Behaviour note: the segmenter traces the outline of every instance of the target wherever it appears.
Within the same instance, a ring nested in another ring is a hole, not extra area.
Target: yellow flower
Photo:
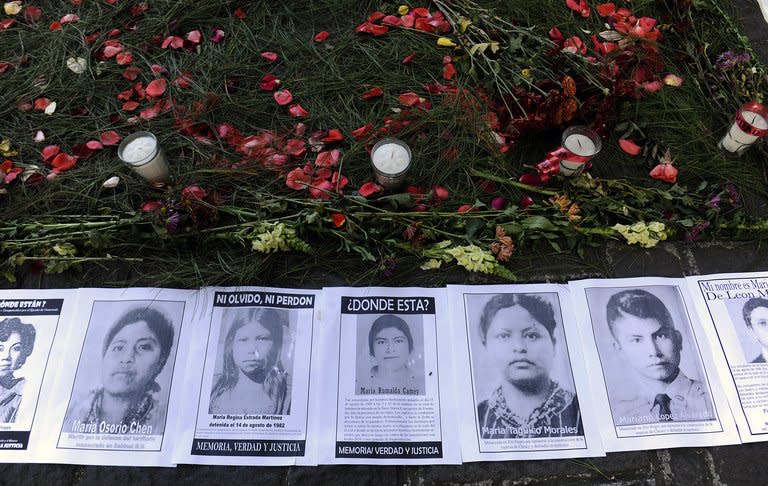
[[[527,78],[531,76],[531,72],[530,69],[526,68],[524,69],[522,69],[521,74],[523,77]]]
[[[398,14],[401,15],[406,15],[409,11],[409,7],[406,5],[400,5],[398,8]]]
[[[10,140],[8,139],[3,139],[0,143],[0,154],[4,157],[12,157],[17,155],[17,151],[11,150],[10,145]]]
[[[433,257],[419,267],[423,270],[439,269],[442,265],[442,261],[434,258]]]
[[[455,42],[450,39],[446,37],[441,37],[437,39],[437,44],[438,46],[447,47],[456,47],[457,45]]]

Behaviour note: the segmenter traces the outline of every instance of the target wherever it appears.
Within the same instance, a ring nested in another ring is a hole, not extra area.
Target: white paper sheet
[[[448,286],[448,294],[451,311],[454,350],[452,355],[456,366],[456,390],[464,390],[458,396],[463,461],[490,461],[599,456],[604,455],[593,409],[587,373],[581,353],[577,324],[571,311],[567,287],[563,285],[533,285]]]
[[[722,445],[739,443],[738,434],[718,378],[709,343],[686,290],[685,279],[648,278],[585,280],[569,283],[576,313],[581,323],[584,353],[596,399],[596,410],[602,419],[601,430],[606,451],[642,450],[662,448]]]
[[[187,405],[179,425],[176,460],[181,463],[244,465],[287,465],[316,463],[312,433],[313,425],[309,420],[310,386],[319,387],[323,378],[311,379],[314,363],[312,346],[318,290],[240,287],[236,288],[206,288],[202,290],[204,317],[197,325],[191,349],[185,391]]]
[[[47,392],[53,383],[59,357],[67,351],[66,344],[62,338],[77,297],[77,289],[69,290],[0,290],[0,462],[42,462],[46,459],[40,455],[40,437],[48,434],[44,424],[51,395]]]
[[[66,337],[66,351],[56,358],[57,375],[48,409],[47,434],[41,458],[47,462],[62,462],[76,464],[148,466],[172,466],[172,446],[175,440],[175,423],[185,399],[182,377],[189,341],[189,328],[195,309],[197,291],[144,288],[124,289],[80,289],[77,306]]]
[[[322,319],[323,332],[318,334],[317,349],[322,352],[324,398],[315,411],[319,417],[321,443],[319,449],[320,463],[375,464],[454,464],[460,462],[458,437],[455,425],[452,361],[445,289],[407,288],[325,288]]]
[[[750,273],[724,274],[688,277],[689,289],[695,300],[701,319],[705,324],[705,330],[715,350],[715,361],[743,442],[768,441],[768,365],[765,360],[768,355],[768,272]]]

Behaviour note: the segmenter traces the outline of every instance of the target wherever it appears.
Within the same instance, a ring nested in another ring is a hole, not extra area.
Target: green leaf
[[[557,227],[549,220],[545,216],[531,216],[523,220],[521,224],[522,224],[523,229],[527,230],[550,231],[557,231]]]
[[[481,229],[485,226],[484,221],[479,219],[472,219],[467,222],[465,227],[467,238],[471,238]]]

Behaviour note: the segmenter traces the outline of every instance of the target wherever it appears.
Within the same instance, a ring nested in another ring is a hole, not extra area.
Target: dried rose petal
[[[166,90],[167,86],[167,80],[160,78],[162,79],[156,79],[150,82],[147,86],[145,91],[148,96],[154,97],[158,97],[164,94]]]
[[[383,96],[383,91],[381,87],[377,86],[375,86],[367,91],[361,95],[362,100],[367,100]]]
[[[290,106],[288,110],[291,116],[295,118],[304,117],[308,116],[309,112],[303,108],[300,104],[294,104]]]
[[[111,130],[106,132],[105,132],[100,135],[100,140],[104,146],[113,146],[118,144],[122,138],[115,130]]]
[[[273,93],[273,96],[278,105],[283,106],[289,104],[293,101],[293,97],[290,91],[286,89],[278,91]]]
[[[274,52],[269,51],[265,51],[260,53],[260,56],[270,62],[275,62],[278,58],[278,54]]]
[[[618,143],[621,149],[626,153],[633,156],[639,155],[642,151],[642,148],[633,141],[629,139],[619,139]]]

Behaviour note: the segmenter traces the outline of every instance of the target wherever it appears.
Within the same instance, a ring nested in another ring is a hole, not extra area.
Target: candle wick
[[[579,146],[580,149],[582,145],[579,139],[577,139],[577,142]]]
[[[754,125],[757,117],[757,114],[753,113],[753,116],[751,124]]]

